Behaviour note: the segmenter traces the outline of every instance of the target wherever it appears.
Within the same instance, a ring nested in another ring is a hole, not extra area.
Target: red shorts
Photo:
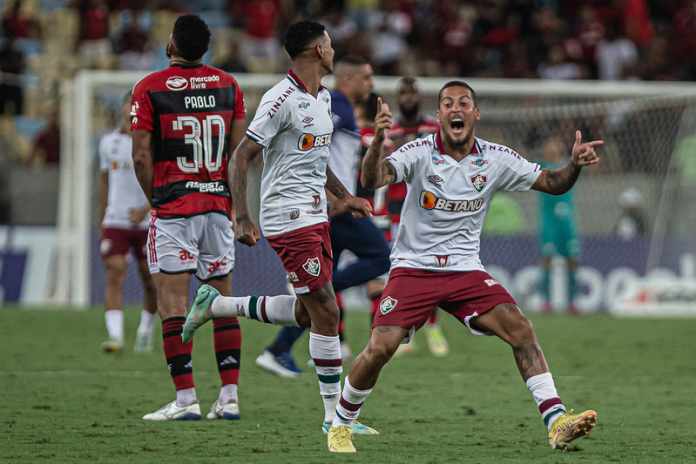
[[[296,294],[302,295],[319,289],[332,280],[333,264],[333,257],[329,232],[329,222],[322,223],[297,229],[287,233],[266,237],[269,243],[280,258],[288,275],[288,279],[293,286]]]
[[[471,329],[468,322],[473,318],[483,314],[500,304],[517,304],[513,298],[502,285],[492,278],[488,273],[481,271],[463,271],[441,272],[404,268],[396,268],[390,272],[387,285],[382,294],[379,307],[373,320],[373,326],[398,326],[406,329],[419,328],[427,321],[434,308],[439,307],[450,313]]]
[[[146,259],[147,230],[138,229],[104,228],[102,232],[100,244],[100,251],[102,258],[106,258],[117,255],[127,255],[131,248],[135,256],[138,260],[142,260]]]

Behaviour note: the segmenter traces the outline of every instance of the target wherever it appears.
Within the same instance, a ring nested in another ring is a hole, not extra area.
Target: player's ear
[[[478,121],[480,120],[480,110],[478,106],[475,106],[474,110],[475,120]]]

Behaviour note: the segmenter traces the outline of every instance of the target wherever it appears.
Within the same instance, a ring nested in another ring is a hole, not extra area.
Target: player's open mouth
[[[450,121],[450,126],[452,130],[452,132],[458,133],[464,130],[464,123],[463,119],[459,118],[455,118]]]

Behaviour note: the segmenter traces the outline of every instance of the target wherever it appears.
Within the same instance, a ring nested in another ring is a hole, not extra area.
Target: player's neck
[[[321,87],[321,80],[323,76],[320,65],[313,63],[306,63],[301,61],[297,61],[292,64],[291,71],[301,80],[301,84],[303,84],[308,92],[315,97],[318,95],[319,88]]]
[[[201,60],[190,61],[180,57],[176,56],[172,56],[169,62],[171,67],[172,66],[176,65],[187,66],[192,66],[199,65],[201,64]]]
[[[456,146],[452,146],[449,141],[446,137],[442,137],[442,142],[445,153],[457,161],[460,161],[471,153],[475,142],[475,138],[473,134],[472,134],[469,139],[465,141],[462,145]]]
[[[403,127],[408,127],[408,128],[420,126],[421,116],[418,112],[414,116],[406,117],[402,112],[399,119],[399,124]]]

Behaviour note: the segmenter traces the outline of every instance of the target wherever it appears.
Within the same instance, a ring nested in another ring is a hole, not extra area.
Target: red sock
[[[238,384],[240,363],[241,359],[241,350],[242,337],[238,319],[235,317],[225,317],[213,319],[214,335],[214,346],[219,374],[223,385],[234,384]]]
[[[194,388],[191,354],[193,345],[192,342],[184,344],[181,339],[182,328],[185,321],[185,317],[172,317],[162,321],[163,346],[166,360],[176,390]]]
[[[436,309],[432,311],[427,321],[427,324],[430,325],[437,324],[438,320],[438,318],[437,309]]]

